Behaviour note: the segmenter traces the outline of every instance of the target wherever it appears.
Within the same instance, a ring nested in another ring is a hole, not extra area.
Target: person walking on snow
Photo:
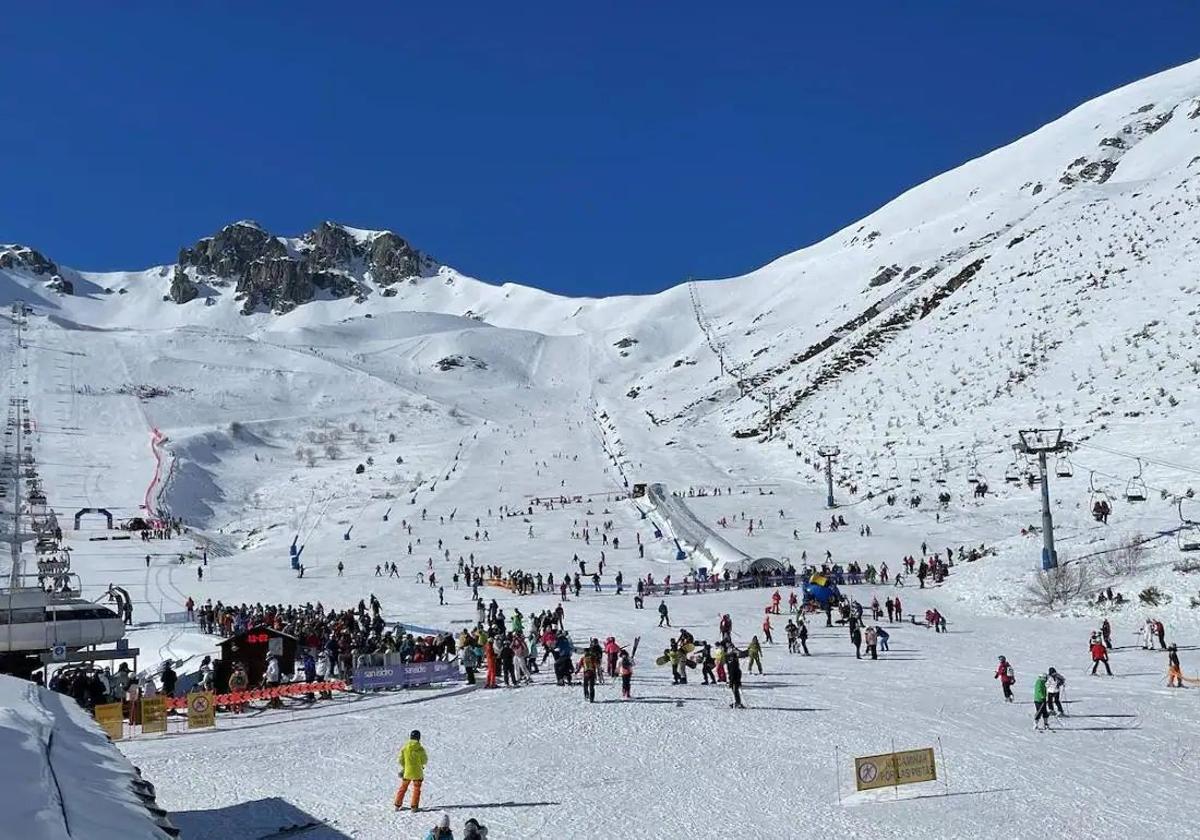
[[[1012,684],[1015,684],[1015,674],[1011,665],[1004,656],[999,656],[999,663],[993,679],[999,679],[1002,687],[1004,699],[1008,702],[1013,702]]]
[[[1090,650],[1093,662],[1091,674],[1096,676],[1098,667],[1102,662],[1106,670],[1108,676],[1112,676],[1112,672],[1108,662],[1108,654],[1107,649],[1104,645],[1102,639],[1098,636],[1094,636],[1090,644]]]
[[[419,730],[413,730],[410,734],[410,739],[403,746],[399,754],[399,763],[401,767],[401,783],[394,799],[395,810],[402,810],[405,796],[411,785],[412,789],[411,810],[415,812],[419,807],[424,777],[424,771],[427,760],[427,754],[421,742],[421,734]]]
[[[742,680],[742,676],[738,652],[731,644],[724,644],[722,660],[728,670],[728,683],[733,693],[734,701],[731,705],[731,708],[741,709],[745,708],[742,702],[740,691]]]
[[[631,699],[631,683],[633,672],[632,661],[629,654],[626,650],[622,649],[619,655],[617,667],[621,682],[621,693],[622,699],[627,700]]]
[[[663,599],[658,608],[658,612],[660,616],[659,627],[666,626],[671,627],[669,616],[668,608]]]
[[[1049,712],[1047,706],[1047,674],[1041,674],[1036,677],[1033,688],[1033,696],[1035,704],[1035,730],[1042,729],[1049,729]]]

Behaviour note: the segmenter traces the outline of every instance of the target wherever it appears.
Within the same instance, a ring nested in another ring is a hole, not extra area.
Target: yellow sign
[[[167,723],[165,698],[161,696],[156,696],[152,698],[142,698],[141,703],[142,734],[163,733],[167,731]]]
[[[215,705],[213,692],[196,692],[188,695],[188,729],[211,727],[215,725]]]
[[[124,734],[123,703],[118,702],[96,705],[94,709],[94,716],[96,721],[112,741],[122,740]]]
[[[937,780],[934,752],[932,748],[921,749],[856,758],[855,763],[856,786],[858,791]]]

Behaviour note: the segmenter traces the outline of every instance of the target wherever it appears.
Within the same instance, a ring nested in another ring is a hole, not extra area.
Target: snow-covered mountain
[[[988,473],[995,483],[1009,462],[1014,424],[1065,425],[1076,440],[1100,439],[1113,449],[1167,462],[1195,436],[1199,281],[1193,267],[1200,241],[1200,61],[1143,80],[1089,102],[1032,134],[923,184],[820,243],[789,254],[743,277],[682,285],[652,296],[576,300],[513,284],[493,285],[464,275],[416,250],[397,235],[325,222],[298,238],[273,235],[252,222],[237,222],[181,251],[177,263],[136,272],[96,273],[62,268],[31,249],[9,246],[0,252],[0,297],[21,297],[71,322],[103,328],[188,327],[290,343],[320,344],[336,330],[351,345],[397,339],[424,344],[420,365],[427,370],[502,369],[524,385],[537,385],[544,347],[587,361],[594,381],[590,394],[624,426],[635,425],[664,441],[685,433],[763,442],[771,425],[807,461],[819,441],[841,445],[845,482],[891,474]],[[1097,482],[1115,485],[1138,468],[1131,457],[1096,452]],[[1151,484],[1182,494],[1196,477],[1161,465]],[[406,313],[439,313],[455,320],[433,322]]]

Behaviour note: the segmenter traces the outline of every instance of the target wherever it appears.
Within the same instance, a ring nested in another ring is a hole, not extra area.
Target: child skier
[[[402,809],[405,795],[411,784],[413,792],[411,803],[411,811],[418,811],[422,789],[425,765],[427,761],[427,755],[420,741],[421,735],[420,730],[413,730],[410,734],[410,738],[401,749],[399,756],[399,762],[402,768],[401,773],[402,780],[394,800],[394,806],[397,811]]]
[[[1015,676],[1013,668],[1008,662],[1004,656],[998,656],[999,662],[998,667],[993,679],[999,679],[1002,687],[1004,699],[1008,702],[1013,702],[1012,684],[1015,684]]]

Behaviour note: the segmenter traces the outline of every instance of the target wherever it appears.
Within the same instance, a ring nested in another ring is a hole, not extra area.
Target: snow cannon
[[[841,596],[837,586],[827,577],[823,575],[814,575],[804,586],[804,602],[814,601],[823,608],[827,606]]]

